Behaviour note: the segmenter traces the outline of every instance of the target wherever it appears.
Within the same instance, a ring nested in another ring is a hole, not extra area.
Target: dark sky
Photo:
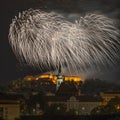
[[[119,9],[120,0],[3,0],[1,1],[0,2],[0,46],[1,51],[0,54],[0,81],[7,81],[17,79],[17,78],[22,77],[29,74],[36,74],[41,73],[37,70],[35,70],[27,66],[22,66],[16,58],[12,50],[8,40],[9,26],[13,17],[18,14],[19,11],[22,11],[31,8],[40,8],[41,10],[48,11],[54,11],[58,12],[62,14],[70,20],[73,20],[78,17],[79,14],[84,14],[90,12],[88,13],[94,12],[98,12],[106,14],[107,16],[117,20],[119,22],[120,18],[120,7]],[[94,73],[90,72],[86,73],[88,76],[99,77],[103,79],[118,81],[120,80],[120,63],[119,65],[120,60],[118,60],[118,63],[114,69],[109,69],[108,72],[104,71],[102,71],[99,73]],[[120,26],[119,24],[118,24],[119,28]]]

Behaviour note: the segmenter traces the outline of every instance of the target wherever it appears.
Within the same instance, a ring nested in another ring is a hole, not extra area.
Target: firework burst
[[[59,63],[64,69],[64,66],[69,73],[73,70],[77,72],[79,70],[77,69],[86,70],[88,65],[90,68],[94,68],[94,64],[99,67],[99,66],[108,64],[110,65],[115,62],[115,59],[118,54],[118,53],[120,42],[118,39],[119,37],[119,32],[117,28],[115,27],[114,22],[113,20],[103,15],[91,14],[89,14],[84,17],[80,17],[80,20],[79,20],[74,23],[69,22],[64,19],[64,17],[54,13],[50,13],[42,12],[39,10],[31,10],[33,9],[22,12],[24,13],[19,13],[19,16],[14,18],[10,26],[9,35],[10,44],[11,44],[15,53],[22,61],[26,61],[29,64],[35,67],[39,67],[39,69],[50,68],[51,66],[55,68],[58,68]]]

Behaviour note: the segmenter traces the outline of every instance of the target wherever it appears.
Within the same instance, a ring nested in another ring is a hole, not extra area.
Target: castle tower
[[[61,66],[59,66],[58,75],[57,75],[56,88],[56,92],[58,90],[60,86],[63,81],[63,77],[61,71]]]

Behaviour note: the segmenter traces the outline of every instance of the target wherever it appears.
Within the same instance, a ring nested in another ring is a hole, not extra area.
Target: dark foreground
[[[19,119],[15,119],[18,120],[120,120],[120,114],[116,114],[118,115],[103,115],[99,116],[101,115],[87,116],[58,116],[60,115],[50,116],[51,115],[47,116],[48,115],[42,116],[21,116],[21,118]]]

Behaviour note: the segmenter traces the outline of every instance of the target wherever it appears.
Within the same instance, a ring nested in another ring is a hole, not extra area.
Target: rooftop
[[[80,102],[100,102],[104,100],[99,96],[90,96],[86,95],[82,95],[80,96],[48,96],[46,97],[48,101],[55,102],[67,102],[68,99],[69,101],[71,97],[75,97],[75,100],[78,100]]]

